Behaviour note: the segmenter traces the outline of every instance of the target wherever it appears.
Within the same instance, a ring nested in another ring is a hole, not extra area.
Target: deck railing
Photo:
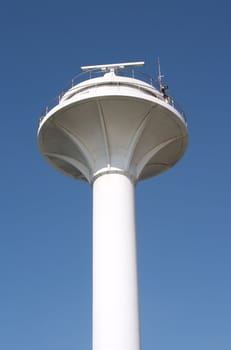
[[[73,77],[72,79],[60,93],[59,95],[54,98],[47,104],[45,108],[42,112],[40,118],[40,122],[52,108],[59,104],[60,101],[66,92],[73,87],[78,84],[86,80],[96,78],[104,75],[106,72],[98,69],[93,69],[95,70],[90,70],[82,72]],[[150,85],[159,91],[160,89],[159,83],[157,79],[156,80],[150,76],[146,74],[135,69],[116,69],[115,71],[116,75],[126,77],[133,78],[144,82]],[[187,124],[187,120],[185,114],[183,110],[179,105],[174,98],[170,96],[166,96],[165,101],[174,108],[178,111],[183,118]]]

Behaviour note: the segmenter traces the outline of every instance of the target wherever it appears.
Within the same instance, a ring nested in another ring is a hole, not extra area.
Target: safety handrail
[[[98,69],[92,70],[88,70],[80,73],[73,77],[69,83],[66,86],[60,93],[59,95],[54,98],[47,104],[45,108],[42,112],[40,118],[40,122],[52,108],[59,104],[60,101],[66,92],[78,84],[86,80],[96,78],[104,75],[106,72]],[[115,72],[118,76],[128,77],[140,80],[150,85],[159,91],[160,91],[159,82],[148,75],[133,68],[134,69],[116,69]],[[183,118],[187,124],[187,120],[183,110],[172,96],[165,96],[165,102],[166,102],[178,111]]]

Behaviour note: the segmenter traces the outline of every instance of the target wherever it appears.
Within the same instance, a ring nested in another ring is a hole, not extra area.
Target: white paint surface
[[[134,186],[128,177],[122,174],[106,174],[97,178],[93,185],[93,350],[140,350],[139,316],[138,295],[137,267],[136,248],[135,218],[134,197]]]

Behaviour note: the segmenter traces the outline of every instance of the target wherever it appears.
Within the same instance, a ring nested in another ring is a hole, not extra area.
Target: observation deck
[[[154,79],[134,69],[125,69],[117,65],[109,65],[85,71],[72,80],[71,85],[47,106],[40,119],[38,134],[39,147],[46,160],[54,167],[65,174],[76,179],[93,182],[95,178],[105,173],[124,173],[135,182],[157,175],[171,167],[181,158],[185,151],[188,139],[187,124],[184,113],[172,97],[163,94],[159,89]]]

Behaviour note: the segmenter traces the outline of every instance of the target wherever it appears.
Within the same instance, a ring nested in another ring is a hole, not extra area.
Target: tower
[[[134,197],[135,184],[139,181],[159,174],[171,167],[180,159],[186,150],[188,137],[187,124],[183,113],[176,105],[175,101],[167,95],[165,89],[158,89],[151,78],[143,75],[139,76],[133,67],[142,66],[145,62],[136,62],[82,67],[83,72],[89,75],[88,79],[76,83],[58,98],[57,104],[50,109],[48,108],[40,120],[38,132],[38,142],[41,153],[50,164],[63,173],[76,179],[89,182],[93,187],[93,350],[140,350],[140,345],[136,243]],[[84,74],[77,78],[84,78]]]

